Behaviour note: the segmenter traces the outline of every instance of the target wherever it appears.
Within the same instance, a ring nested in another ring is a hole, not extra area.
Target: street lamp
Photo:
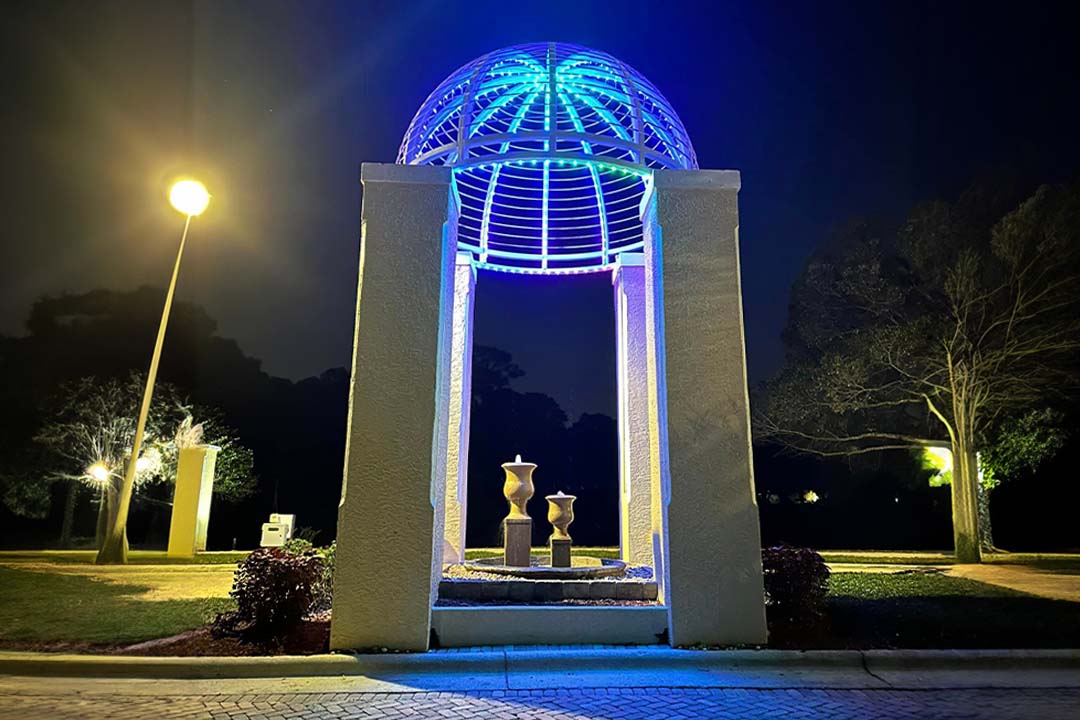
[[[144,431],[152,397],[153,389],[179,270],[188,232],[192,218],[202,214],[209,202],[210,195],[201,183],[191,178],[177,181],[170,189],[169,198],[171,205],[186,218],[170,284],[168,289],[137,422],[131,454],[126,467],[116,515],[102,544],[96,559],[97,564],[125,563],[127,559],[127,547],[125,535],[126,523],[131,500]]]
[[[85,473],[92,479],[100,483],[106,482],[110,476],[109,470],[105,463],[99,461],[88,467]]]

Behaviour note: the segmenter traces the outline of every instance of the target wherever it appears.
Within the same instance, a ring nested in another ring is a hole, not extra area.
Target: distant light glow
[[[928,446],[923,448],[923,462],[925,469],[932,471],[929,481],[930,487],[940,487],[951,483],[953,467],[953,455],[950,448],[942,446]]]
[[[197,216],[202,214],[208,205],[210,196],[204,185],[196,180],[187,179],[176,182],[170,190],[169,199],[172,206],[181,213],[190,216]]]
[[[159,449],[155,447],[151,447],[137,459],[135,467],[137,475],[142,481],[151,478],[160,474],[163,466],[163,458]]]
[[[816,492],[812,490],[807,490],[803,495],[804,502],[813,504],[817,502],[820,498]]]
[[[93,464],[86,469],[86,475],[97,482],[104,482],[108,480],[110,476],[110,472],[107,466],[102,462],[98,462]]]
[[[398,163],[454,166],[454,181],[461,208],[458,231],[459,247],[472,253],[478,267],[524,273],[558,274],[609,269],[620,253],[639,250],[644,242],[638,208],[654,171],[697,168],[697,161],[686,130],[668,102],[648,80],[609,54],[559,42],[506,47],[483,56],[455,71],[424,102],[408,128],[398,156]]]

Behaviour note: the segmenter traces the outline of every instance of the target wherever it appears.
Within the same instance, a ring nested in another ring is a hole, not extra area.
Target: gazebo
[[[714,644],[761,643],[766,639],[758,521],[753,485],[738,254],[738,171],[700,170],[686,129],[660,91],[638,72],[606,53],[562,42],[511,46],[483,55],[454,72],[425,99],[405,134],[396,164],[365,164],[358,301],[345,473],[340,510],[331,646],[337,650],[374,647],[425,651],[434,635],[443,646],[532,642],[540,625],[548,642]],[[654,567],[659,586],[658,602],[652,607],[434,606],[443,565],[464,559],[473,305],[476,282],[486,272],[534,274],[608,273],[613,281],[617,348],[621,552],[624,559]]]

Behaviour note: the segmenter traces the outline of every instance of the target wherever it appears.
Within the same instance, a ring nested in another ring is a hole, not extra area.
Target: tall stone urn
[[[504,519],[504,564],[508,566],[521,567],[529,567],[531,560],[531,535],[532,521],[527,512],[526,506],[528,501],[534,494],[532,475],[537,467],[534,463],[523,462],[521,456],[517,455],[514,461],[502,464],[505,474],[503,493],[509,505],[509,513]]]

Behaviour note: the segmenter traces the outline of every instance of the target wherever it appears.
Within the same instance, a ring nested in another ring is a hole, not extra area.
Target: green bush
[[[314,549],[312,542],[304,538],[294,537],[286,541],[282,547],[282,549],[291,554],[300,555],[310,552]]]
[[[786,546],[777,546],[761,550],[767,607],[770,620],[788,622],[814,620],[823,614],[825,599],[828,591],[829,569],[821,555],[812,549]]]
[[[322,551],[323,555],[324,568],[322,578],[321,586],[323,598],[327,604],[331,603],[333,590],[333,582],[336,559],[336,540]]]

